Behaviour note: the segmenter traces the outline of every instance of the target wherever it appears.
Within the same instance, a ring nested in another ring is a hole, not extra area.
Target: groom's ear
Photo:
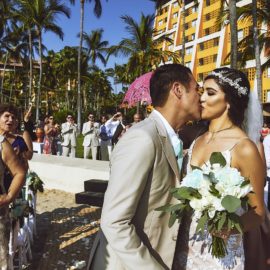
[[[183,85],[178,82],[174,82],[172,86],[171,90],[175,95],[178,99],[181,99],[184,89]]]

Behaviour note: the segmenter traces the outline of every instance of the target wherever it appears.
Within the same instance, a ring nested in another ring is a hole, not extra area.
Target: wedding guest
[[[75,157],[76,155],[76,149],[77,141],[76,141],[78,130],[77,123],[76,125],[72,115],[70,113],[68,116],[67,114],[66,122],[62,124],[61,129],[61,133],[63,138],[62,147],[63,150],[62,155],[65,156]]]
[[[89,113],[88,118],[88,122],[84,123],[83,126],[82,133],[84,137],[83,143],[84,149],[84,159],[87,159],[89,155],[91,148],[92,159],[95,160],[97,159],[97,149],[99,145],[99,123],[95,122],[94,115],[91,113]]]
[[[49,154],[56,155],[58,150],[57,139],[57,135],[58,137],[59,130],[54,122],[54,118],[51,114],[48,118],[48,122],[44,127],[44,131],[45,135],[44,140],[43,153],[45,154]]]
[[[262,128],[260,132],[262,139],[263,140],[270,132],[270,130],[267,124],[265,123],[264,123]]]
[[[21,164],[26,171],[28,170],[28,160],[32,159],[33,154],[33,150],[32,141],[28,131],[24,130],[22,135],[18,134],[19,132],[18,127],[19,129],[19,114],[17,109],[15,106],[8,104],[0,104],[0,114],[3,112],[9,115],[9,117],[5,125],[1,125],[0,130],[0,134],[3,134],[14,150],[15,154],[17,155]],[[13,176],[9,170],[5,170],[4,175],[4,183],[6,191],[10,187],[13,177]]]
[[[267,195],[267,207],[269,211],[270,209],[270,134],[269,134],[264,138],[263,142],[265,157],[266,161],[267,173],[267,178],[266,176],[268,188]]]
[[[9,259],[8,255],[9,251],[9,245],[8,247],[11,225],[9,214],[9,205],[17,196],[23,186],[26,172],[26,170],[16,154],[15,153],[10,144],[5,137],[6,133],[5,130],[10,130],[12,127],[12,122],[15,120],[13,112],[15,112],[14,108],[8,105],[0,104],[0,160],[0,224],[0,269],[10,269],[9,265]],[[4,181],[4,171],[9,170],[12,176],[12,180],[10,185],[8,189],[5,188]]]
[[[108,135],[107,132],[106,125],[105,125],[108,119],[107,120],[107,116],[103,115],[102,117],[101,115],[101,121],[100,119],[101,125],[99,129],[100,148],[100,156],[101,160],[106,161],[110,160],[109,159],[109,146],[111,149],[111,139]]]
[[[134,114],[133,118],[133,122],[130,124],[133,125],[139,123],[142,119],[142,115],[139,113],[135,113],[137,114]]]
[[[24,123],[24,130],[28,132],[30,136],[32,141],[36,141],[37,139],[37,137],[34,131],[35,130],[35,126],[33,120],[31,119],[32,113],[32,104],[30,104],[29,108],[24,114],[23,125]]]

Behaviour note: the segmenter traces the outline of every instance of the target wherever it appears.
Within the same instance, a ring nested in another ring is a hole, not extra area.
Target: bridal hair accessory
[[[223,76],[222,72],[223,73],[227,73],[227,71],[223,71],[217,72],[214,71],[209,74],[209,75],[213,75],[217,77],[222,81],[229,84],[231,86],[235,88],[238,92],[238,96],[245,95],[249,94],[248,93],[248,91],[247,87],[244,87],[239,85],[239,82],[242,81],[242,78],[235,79],[234,81],[231,79],[227,77]]]

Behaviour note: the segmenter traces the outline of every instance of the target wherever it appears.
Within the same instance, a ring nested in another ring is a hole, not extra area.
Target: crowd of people
[[[94,113],[89,113],[87,119],[88,121],[84,123],[82,129],[83,141],[82,145],[84,151],[83,155],[84,159],[88,159],[108,161],[110,157],[113,148],[116,144],[121,136],[133,125],[141,121],[143,116],[139,113],[135,113],[133,117],[133,123],[128,124],[123,120],[123,116],[121,112],[118,112],[110,118],[106,115],[101,115],[100,121],[96,121]],[[53,115],[46,116],[44,120],[44,130],[43,149],[42,153],[45,154],[60,155],[65,156],[76,157],[77,137],[79,133],[78,127],[74,120],[74,115],[68,114],[66,118],[66,122],[60,125],[55,123]]]

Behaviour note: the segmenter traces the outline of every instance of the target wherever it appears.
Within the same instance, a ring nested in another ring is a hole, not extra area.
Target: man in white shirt
[[[92,159],[95,160],[97,159],[97,148],[99,145],[99,123],[95,122],[94,119],[94,115],[91,113],[88,114],[88,119],[89,121],[83,124],[82,134],[84,137],[83,143],[84,149],[84,159],[87,159],[89,155],[91,148]]]
[[[77,124],[75,124],[73,117],[70,113],[68,116],[67,114],[66,122],[62,124],[61,129],[61,134],[63,139],[62,146],[63,151],[62,154],[64,156],[69,156],[69,151],[70,153],[70,157],[72,157],[74,158],[76,154],[76,147],[77,143],[76,138],[77,140],[78,129]]]
[[[180,173],[180,166],[174,149],[182,145],[177,136],[178,129],[188,121],[200,118],[200,107],[198,90],[199,86],[188,68],[178,64],[168,64],[157,68],[153,73],[150,83],[150,92],[153,105],[155,109],[148,118],[130,128],[121,138],[112,151],[109,184],[105,196],[101,218],[101,229],[98,234],[92,249],[87,270],[110,270],[108,269],[127,270],[145,269],[150,270],[168,270],[172,268],[174,253],[179,226],[177,222],[170,228],[168,227],[169,213],[160,212],[154,209],[169,204],[175,204],[179,202],[170,193],[171,188],[179,187]]]

